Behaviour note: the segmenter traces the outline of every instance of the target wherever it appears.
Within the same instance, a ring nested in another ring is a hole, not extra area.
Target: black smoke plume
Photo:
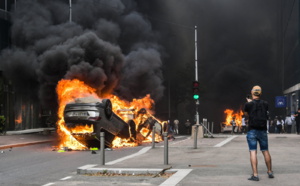
[[[67,0],[23,0],[18,2],[17,10],[12,15],[12,26],[11,30],[13,45],[10,49],[3,51],[0,58],[3,71],[19,88],[36,89],[42,102],[46,105],[50,103],[56,102],[55,87],[58,81],[63,78],[77,78],[82,80],[97,89],[98,94],[104,94],[113,92],[126,99],[138,98],[150,93],[155,100],[159,100],[157,108],[164,117],[172,120],[176,117],[182,122],[187,119],[194,121],[195,104],[192,98],[192,82],[195,78],[194,59],[195,54],[194,31],[194,25],[198,28],[198,64],[199,80],[201,89],[199,110],[200,118],[207,118],[218,126],[219,122],[224,121],[224,109],[239,110],[246,101],[245,97],[253,86],[257,84],[263,87],[263,98],[269,102],[272,117],[277,110],[274,106],[274,97],[282,94],[282,72],[280,40],[281,34],[280,19],[283,1],[285,6],[284,20],[289,18],[292,1],[268,0],[228,0],[224,1],[174,0],[72,0],[72,22],[69,22],[69,5]],[[164,92],[164,84],[168,88]]]
[[[158,36],[153,30],[150,23],[137,9],[136,1],[126,0],[73,0],[71,21],[69,21],[70,16],[68,1],[60,0],[23,0],[17,2],[17,8],[12,14],[12,25],[11,30],[12,46],[1,53],[1,68],[5,76],[12,81],[18,91],[28,89],[28,93],[35,94],[35,89],[42,105],[48,106],[56,102],[56,96],[55,89],[58,81],[62,79],[78,79],[95,88],[100,97],[112,93],[129,100],[142,97],[149,93],[156,101],[162,97],[164,89],[162,71],[161,46],[157,43]]]

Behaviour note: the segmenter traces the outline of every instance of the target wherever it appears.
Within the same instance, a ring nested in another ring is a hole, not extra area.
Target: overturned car
[[[94,102],[78,102],[70,103],[65,106],[64,115],[64,119],[67,127],[71,132],[72,136],[87,147],[96,147],[100,146],[100,132],[105,132],[105,147],[112,147],[112,143],[115,137],[118,137],[128,139],[133,142],[137,141],[137,137],[142,129],[147,128],[150,132],[146,135],[149,135],[152,130],[153,126],[157,126],[155,132],[161,136],[163,130],[163,126],[158,121],[151,117],[146,118],[143,122],[137,124],[133,121],[136,116],[134,114],[130,114],[126,117],[126,121],[120,118],[117,114],[112,111],[112,102],[108,99],[103,99],[102,101]],[[72,132],[72,129],[79,126],[84,126],[86,125],[91,126],[94,130],[91,132]],[[141,109],[138,113],[139,116],[145,114],[145,109]],[[122,110],[118,110],[119,114],[124,111],[129,111],[125,110],[120,109]]]

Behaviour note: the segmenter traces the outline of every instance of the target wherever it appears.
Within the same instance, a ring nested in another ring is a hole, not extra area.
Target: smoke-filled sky
[[[52,1],[44,0],[18,0],[17,9],[12,15],[12,26],[11,30],[12,42],[12,48],[4,51],[1,56],[1,65],[6,76],[13,81],[16,86],[22,89],[32,87],[33,83],[37,87],[39,96],[44,105],[55,102],[55,87],[58,81],[63,78],[68,79],[76,78],[97,89],[97,93],[101,96],[117,91],[118,95],[127,99],[144,97],[149,92],[154,99],[160,99],[163,95],[164,88],[162,84],[163,78],[161,69],[162,61],[160,52],[161,48],[157,41],[158,38],[150,23],[137,10],[136,3],[132,1],[110,0],[78,0],[72,1],[72,22],[69,22],[69,1],[56,0]]]
[[[77,78],[96,88],[99,95],[113,93],[125,99],[139,98],[149,94],[157,102],[156,113],[168,119],[178,118],[182,120],[187,118],[192,119],[195,108],[192,98],[192,82],[195,78],[195,57],[194,26],[197,26],[199,74],[201,90],[199,110],[200,116],[216,122],[222,121],[225,108],[238,110],[245,101],[245,96],[249,93],[252,86],[258,84],[262,86],[264,98],[272,104],[274,97],[281,93],[282,89],[280,79],[279,56],[280,12],[281,1],[267,0],[263,1],[259,0],[209,0],[148,0],[72,0],[72,22],[69,22],[69,1],[63,0],[23,0],[17,2],[17,10],[12,13],[12,25],[11,29],[12,47],[3,51],[0,56],[1,68],[6,76],[13,81],[17,88],[24,90],[35,90],[41,102],[45,105],[56,102],[55,88],[59,80]],[[286,9],[290,8],[287,3]]]

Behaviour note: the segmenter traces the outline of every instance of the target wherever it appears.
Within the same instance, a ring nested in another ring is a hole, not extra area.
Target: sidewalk
[[[88,167],[79,167],[77,171],[80,174],[95,172],[106,172],[110,170],[115,172],[134,171],[137,173],[142,170],[146,173],[150,171],[161,170],[165,168],[172,167],[168,172],[177,173],[158,185],[163,186],[175,186],[228,185],[233,186],[250,185],[295,186],[300,184],[299,178],[300,174],[299,164],[300,166],[300,152],[299,148],[300,140],[300,136],[293,134],[269,134],[269,141],[270,151],[273,161],[273,168],[275,179],[269,179],[267,175],[267,171],[262,154],[259,150],[258,155],[258,168],[260,180],[259,182],[250,181],[246,179],[252,174],[249,156],[248,148],[245,135],[224,136],[220,135],[214,138],[203,138],[198,140],[198,146],[196,150],[194,147],[194,140],[190,138],[186,140],[172,143],[169,146],[169,160],[168,165],[164,165],[164,149],[161,144],[153,149],[150,148],[147,152],[135,157],[119,162],[112,164],[109,162],[104,165],[99,165]],[[130,178],[121,180],[130,182]]]

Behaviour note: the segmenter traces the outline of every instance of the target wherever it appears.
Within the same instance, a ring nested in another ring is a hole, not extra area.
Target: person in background
[[[242,114],[242,123],[241,130],[242,134],[245,134],[246,133],[247,121],[244,114],[243,116]]]
[[[168,120],[168,124],[167,128],[168,134],[168,139],[175,140],[174,133],[174,129],[173,131],[174,128],[172,124],[171,125],[170,120]]]
[[[230,123],[232,126],[232,130],[231,134],[234,134],[235,133],[236,125],[235,117],[233,115],[231,122]]]
[[[188,135],[192,134],[191,133],[191,123],[188,118],[187,121],[185,123],[186,130]]]
[[[288,114],[285,119],[286,129],[288,134],[289,133],[290,135],[292,127],[292,122],[293,124],[292,118],[290,114]]]
[[[298,110],[294,115],[296,123],[296,131],[299,136],[300,132],[300,108],[298,108]]]
[[[179,121],[180,120],[176,119],[174,121],[174,133],[178,135],[179,133],[179,129],[178,131],[179,127]]]
[[[284,123],[283,118],[282,120],[281,116],[277,116],[279,117],[275,118],[276,120],[276,130],[278,134],[283,133],[283,129]]]

